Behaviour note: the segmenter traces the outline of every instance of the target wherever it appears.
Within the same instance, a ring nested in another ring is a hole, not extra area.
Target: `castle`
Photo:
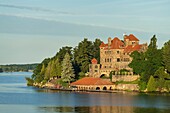
[[[147,49],[147,43],[143,44],[139,44],[139,39],[137,38],[132,34],[128,35],[124,35],[123,37],[124,39],[123,41],[116,37],[113,39],[112,40],[110,36],[108,39],[108,43],[106,44],[103,42],[101,43],[100,48],[100,64],[98,64],[98,62],[94,57],[91,61],[91,63],[89,66],[89,73],[90,77],[99,77],[103,75],[109,77],[110,72],[113,71],[117,72],[118,73],[121,69],[125,69],[129,71],[129,72],[133,74],[133,69],[132,69],[127,65],[132,61],[132,57],[131,59],[130,54],[134,51],[145,52]]]

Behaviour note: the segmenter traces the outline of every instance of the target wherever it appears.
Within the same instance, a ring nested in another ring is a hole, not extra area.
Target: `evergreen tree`
[[[61,65],[58,58],[55,60],[56,75],[59,79],[61,76],[61,69],[62,71]]]
[[[66,55],[64,57],[62,64],[62,70],[61,77],[63,82],[66,82],[70,84],[70,82],[74,80],[75,76],[72,64],[70,58],[70,56],[67,52]]]
[[[156,44],[157,40],[155,34],[151,39],[148,49],[145,54],[147,55],[145,56],[146,62],[146,68],[145,66],[144,75],[146,76],[142,76],[145,78],[143,78],[147,83],[151,75],[155,75],[154,74],[158,68],[162,66],[162,51],[157,49],[157,45]]]
[[[45,65],[43,63],[42,66],[41,70],[40,75],[44,76],[45,72]]]
[[[79,46],[74,49],[74,61],[75,59],[74,63],[76,63],[76,66],[79,66],[80,72],[84,73],[88,72],[89,68],[89,66],[90,62],[93,57],[93,51],[92,53],[93,47],[92,42],[85,38],[85,39],[77,45]]]
[[[94,40],[92,49],[93,55],[93,57],[97,59],[98,63],[100,63],[100,46],[102,42],[100,39],[95,39],[95,42]]]
[[[163,63],[165,67],[165,70],[166,68],[169,74],[170,72],[170,40],[164,44],[163,51]]]
[[[70,56],[72,60],[72,47],[65,46],[65,47],[60,48],[59,53],[58,51],[55,57],[57,57],[60,63],[62,62],[65,55],[67,52]]]
[[[155,80],[153,76],[150,76],[150,78],[147,85],[147,90],[150,92],[156,91],[156,84]]]
[[[48,64],[48,65],[45,72],[45,78],[43,79],[49,80],[51,76],[52,63],[51,60]]]
[[[133,51],[131,55],[130,55],[133,59],[131,63],[130,62],[129,67],[133,68],[133,72],[136,74],[140,74],[140,75],[144,72],[146,67],[144,66],[146,66],[146,62],[145,58],[144,53],[139,53],[138,51],[134,51],[134,53]]]

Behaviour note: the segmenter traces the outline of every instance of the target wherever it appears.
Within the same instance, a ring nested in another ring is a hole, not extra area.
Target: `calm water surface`
[[[13,73],[0,73],[0,113],[170,113],[170,94],[148,94],[130,93],[124,92],[126,93],[97,93],[77,92],[72,92],[56,91],[40,89],[35,88],[31,87],[27,87],[26,84],[25,77],[30,77],[32,73],[26,72],[17,72]]]

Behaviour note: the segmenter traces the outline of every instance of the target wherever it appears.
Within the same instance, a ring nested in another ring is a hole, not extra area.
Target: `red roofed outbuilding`
[[[113,88],[114,84],[111,82],[110,81],[99,78],[89,77],[85,77],[81,79],[76,81],[76,82],[71,83],[70,87],[71,86],[77,87],[78,90],[111,90]]]

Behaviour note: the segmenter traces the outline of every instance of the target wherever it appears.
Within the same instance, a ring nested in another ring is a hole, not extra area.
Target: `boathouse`
[[[76,88],[78,90],[110,90],[114,89],[115,85],[111,82],[108,80],[103,79],[99,78],[89,77],[85,77],[81,79],[76,81],[76,82],[71,83],[71,85],[69,86]]]

